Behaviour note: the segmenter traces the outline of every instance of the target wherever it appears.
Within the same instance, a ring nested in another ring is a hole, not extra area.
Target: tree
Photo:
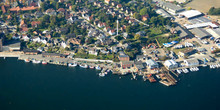
[[[140,34],[137,34],[134,36],[135,40],[140,40],[141,37]]]
[[[148,13],[148,9],[146,8],[142,8],[140,11],[140,15],[146,15]]]
[[[141,15],[139,13],[135,13],[134,16],[136,19],[140,20],[141,19]]]

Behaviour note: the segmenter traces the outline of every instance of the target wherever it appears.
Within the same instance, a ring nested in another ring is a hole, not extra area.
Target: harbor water
[[[220,69],[200,68],[200,71],[183,74],[179,77],[177,85],[168,87],[158,83],[151,83],[148,81],[144,82],[140,76],[137,80],[131,80],[132,75],[122,76],[121,78],[117,75],[109,75],[100,78],[98,75],[99,71],[77,67],[70,67],[54,65],[46,65],[29,63],[13,58],[5,58],[7,59],[0,58],[0,110],[220,110],[219,99],[220,101]]]

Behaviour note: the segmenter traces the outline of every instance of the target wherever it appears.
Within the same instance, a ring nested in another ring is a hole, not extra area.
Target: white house
[[[165,66],[169,69],[173,69],[178,67],[177,61],[176,63],[174,60],[166,60],[164,63]]]
[[[31,40],[30,39],[27,35],[23,35],[22,40],[27,41]]]
[[[47,44],[47,42],[44,38],[43,40],[42,38],[41,43],[46,44]]]
[[[115,35],[115,33],[116,35],[115,30],[110,30],[109,33],[111,35]]]
[[[41,41],[40,37],[35,37],[31,39],[33,40],[31,41],[36,42],[40,42]]]
[[[68,45],[64,42],[61,42],[61,46],[64,48],[68,47],[66,46]]]
[[[185,65],[188,66],[195,66],[199,65],[199,63],[198,59],[188,59],[184,60]]]

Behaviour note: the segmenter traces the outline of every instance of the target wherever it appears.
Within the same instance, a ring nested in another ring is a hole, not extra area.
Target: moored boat
[[[96,67],[92,66],[89,66],[90,69],[94,69]]]
[[[80,64],[82,65],[78,65],[83,68],[88,68],[88,65],[84,64]]]
[[[94,68],[96,68],[96,70],[101,70],[101,66],[100,68],[98,65]]]
[[[45,65],[48,63],[46,61],[42,61],[42,64]]]
[[[99,73],[99,75],[100,77],[104,77],[105,75],[105,73],[101,73],[103,72]]]
[[[77,63],[69,63],[68,66],[71,67],[76,67],[77,65]]]
[[[26,62],[30,62],[30,60],[28,59],[23,60]]]
[[[35,60],[36,59],[32,60],[32,63],[37,64],[41,63],[41,61]]]

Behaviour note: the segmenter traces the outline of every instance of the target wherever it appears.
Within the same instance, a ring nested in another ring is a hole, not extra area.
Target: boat
[[[48,63],[46,61],[42,61],[42,64],[45,65]]]
[[[96,67],[95,66],[96,70],[101,70],[101,67],[97,66]]]
[[[94,69],[96,67],[92,66],[89,66],[90,69]]]
[[[26,62],[30,62],[30,60],[28,59],[23,60]]]
[[[157,79],[161,79],[159,75],[156,75]]]
[[[77,63],[69,63],[68,66],[71,67],[76,67],[77,65]]]
[[[105,75],[105,73],[99,73],[100,78],[101,77],[104,77]]]
[[[35,60],[36,59],[32,60],[32,63],[37,64],[41,63],[41,61]]]
[[[84,64],[83,64],[79,66],[83,68],[88,68],[88,65]]]

